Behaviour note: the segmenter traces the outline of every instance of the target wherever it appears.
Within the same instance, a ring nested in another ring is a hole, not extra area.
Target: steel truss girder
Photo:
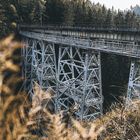
[[[59,51],[58,70],[57,77],[59,82],[58,87],[58,99],[57,106],[59,110],[69,110],[69,108],[75,104],[79,105],[78,111],[75,113],[78,118],[83,119],[88,119],[86,120],[94,119],[98,116],[102,114],[102,107],[103,99],[102,95],[101,76],[101,70],[100,53],[95,52],[77,48],[65,46],[61,46],[60,48],[59,46]]]
[[[126,103],[129,104],[131,103],[133,99],[140,99],[140,61],[136,60],[133,60],[131,63],[130,73],[129,78],[128,88],[126,100]]]

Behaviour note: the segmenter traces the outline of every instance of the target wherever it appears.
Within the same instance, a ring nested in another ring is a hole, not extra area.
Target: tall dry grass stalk
[[[135,102],[134,100],[132,105],[131,103],[131,107],[126,109],[124,106],[120,107],[117,107],[110,112],[105,115],[99,119],[97,121],[96,119],[96,124],[99,125],[105,125],[105,129],[101,134],[102,137],[98,140],[102,139],[100,140],[140,140],[140,100],[136,100]]]
[[[11,36],[0,42],[0,140],[17,140],[19,136],[20,135],[27,131],[25,123],[27,118],[26,109],[28,105],[26,94],[21,88],[22,84],[23,84],[23,80],[21,76],[21,57],[20,53],[21,47],[22,45],[14,41],[13,40],[13,36]],[[26,103],[25,101],[26,98]]]

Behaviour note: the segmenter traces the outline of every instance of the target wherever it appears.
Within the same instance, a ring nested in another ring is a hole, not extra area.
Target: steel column
[[[22,56],[24,56],[23,65],[23,73],[22,71],[23,76],[25,79],[24,89],[27,91],[29,91],[31,88],[32,72],[32,54],[33,44],[33,40],[31,39],[27,39],[27,37],[24,41],[25,43],[22,49]]]
[[[136,60],[133,60],[131,63],[130,73],[129,78],[128,88],[126,100],[126,103],[129,104],[131,103],[133,99],[140,99],[140,61]]]

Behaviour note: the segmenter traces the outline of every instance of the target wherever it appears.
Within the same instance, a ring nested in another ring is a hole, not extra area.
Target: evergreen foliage
[[[93,3],[89,0],[46,0],[45,5],[45,9],[46,9],[44,14],[48,17],[44,19],[44,24],[58,24],[81,26],[87,26],[102,27],[127,28],[132,28],[136,27],[136,29],[139,25],[140,18],[134,12],[130,10],[126,11],[122,11],[118,10],[119,11],[114,10],[114,8],[110,9],[107,9],[105,6],[98,3],[97,4]]]
[[[140,18],[137,13],[136,15],[135,9],[136,9],[135,7],[131,7],[131,9],[126,11],[114,10],[114,8],[108,10],[105,6],[98,3],[97,4],[93,3],[89,0],[6,0],[2,1],[0,1],[0,27],[1,31],[0,36],[3,36],[7,34],[12,31],[14,31],[17,26],[17,24],[27,24],[40,25],[44,24],[45,25],[50,24],[57,25],[80,26],[91,26],[98,27],[127,28],[138,28],[140,24]],[[139,5],[137,8],[138,9]]]

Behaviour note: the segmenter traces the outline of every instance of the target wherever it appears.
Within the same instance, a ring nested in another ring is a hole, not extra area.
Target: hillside
[[[136,7],[131,7],[131,11],[135,13],[136,15],[140,15],[140,6],[138,5],[134,6]]]

